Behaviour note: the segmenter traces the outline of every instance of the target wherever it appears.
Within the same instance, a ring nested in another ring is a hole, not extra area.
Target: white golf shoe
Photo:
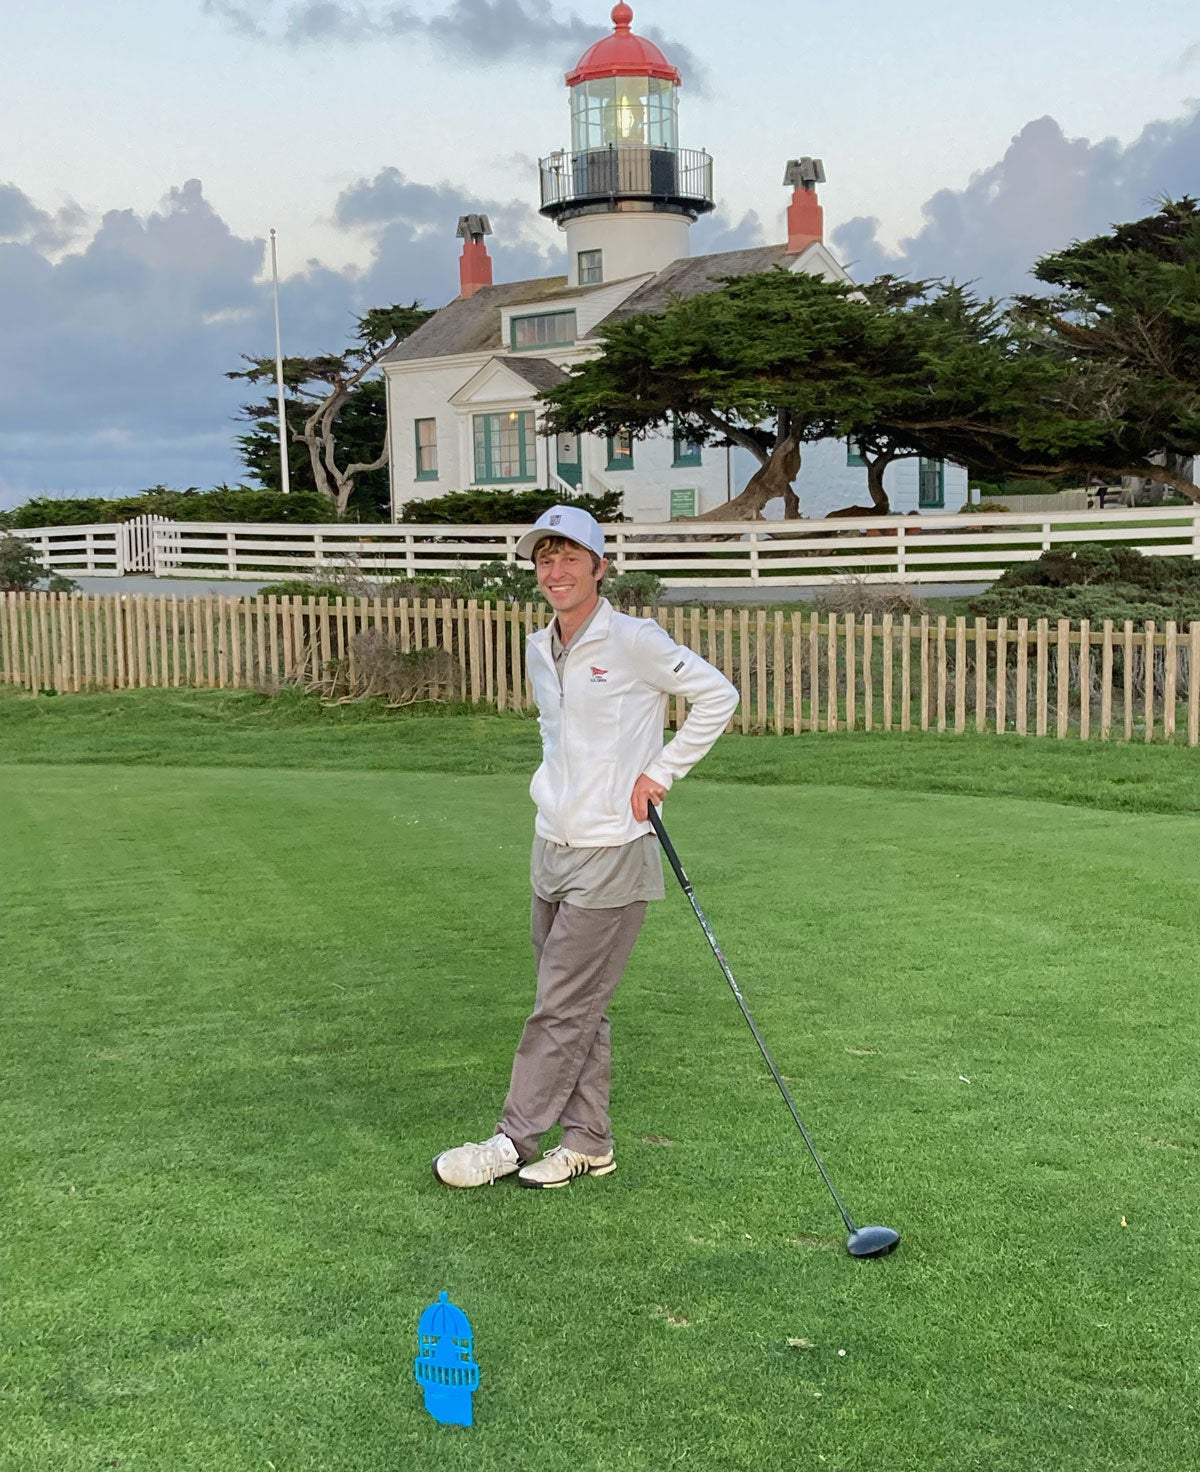
[[[531,1188],[556,1188],[568,1185],[578,1176],[587,1174],[604,1175],[615,1172],[616,1166],[613,1150],[602,1156],[592,1156],[561,1146],[549,1150],[544,1157],[535,1163],[520,1169],[518,1179],[520,1186]]]
[[[437,1155],[432,1164],[433,1174],[443,1184],[451,1187],[466,1188],[494,1184],[496,1180],[518,1171],[521,1161],[512,1142],[504,1133],[499,1133],[480,1143],[469,1142]]]

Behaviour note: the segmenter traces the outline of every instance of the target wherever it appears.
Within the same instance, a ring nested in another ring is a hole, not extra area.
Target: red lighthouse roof
[[[679,85],[682,79],[678,69],[669,63],[659,48],[650,41],[632,32],[633,10],[622,0],[610,12],[615,28],[613,34],[593,44],[582,56],[574,69],[565,78],[569,88],[585,81],[618,76],[642,76],[663,79]]]

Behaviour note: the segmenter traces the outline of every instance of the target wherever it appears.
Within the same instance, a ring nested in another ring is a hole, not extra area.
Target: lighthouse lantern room
[[[566,79],[571,98],[572,150],[558,150],[540,161],[542,213],[555,220],[567,235],[570,285],[592,285],[659,270],[688,254],[688,231],[695,218],[713,208],[711,158],[705,151],[679,149],[677,96],[682,76],[656,45],[632,32],[633,11],[623,0],[612,9],[614,32],[587,50]]]

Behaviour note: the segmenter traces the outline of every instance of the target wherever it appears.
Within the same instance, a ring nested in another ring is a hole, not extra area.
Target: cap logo
[[[556,526],[560,524],[561,520],[561,516],[558,514],[554,514],[549,517],[549,525]]]

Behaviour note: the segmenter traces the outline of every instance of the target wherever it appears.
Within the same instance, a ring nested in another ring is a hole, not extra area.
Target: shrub
[[[981,494],[988,496],[1016,497],[1052,494],[1058,491],[1073,488],[1077,482],[1073,476],[1059,476],[1046,479],[997,477],[990,479],[981,475],[972,479],[972,485],[980,490]]]
[[[176,490],[161,485],[124,497],[33,498],[7,513],[8,524],[15,528],[121,522],[145,515],[159,515],[182,521],[250,523],[255,522],[309,524],[336,520],[330,501],[314,492],[299,491],[288,494],[242,486],[220,486],[204,492],[196,488]]]
[[[1073,548],[1061,548],[1045,553],[1034,562],[1018,564],[1008,569],[993,586],[993,591],[1014,587],[1043,587],[1062,588],[1106,584],[1121,584],[1156,593],[1172,590],[1200,589],[1200,563],[1184,557],[1148,557],[1130,547],[1088,544]]]
[[[0,588],[4,591],[29,591],[37,588],[45,572],[31,544],[23,538],[6,534],[0,540]]]
[[[1151,558],[1127,546],[1086,545],[1052,550],[1031,563],[1019,564],[1007,570],[988,591],[973,598],[969,606],[973,615],[990,618],[1039,618],[1123,622],[1127,620],[1184,623],[1200,618],[1200,564],[1186,558]]]
[[[464,569],[459,572],[415,577],[370,577],[353,562],[343,568],[324,568],[310,577],[301,575],[261,586],[260,595],[309,597],[402,599],[454,598],[515,604],[540,601],[541,595],[533,568],[528,563],[512,563],[498,559],[474,569]],[[628,610],[661,603],[664,592],[662,581],[647,571],[633,571],[605,579],[602,590],[617,609]]]
[[[59,499],[48,497],[36,497],[11,509],[6,515],[6,523],[13,528],[34,528],[43,526],[80,525],[117,519],[103,514],[103,508],[110,503],[101,498],[79,498]]]
[[[1033,621],[1044,618],[1054,621],[1065,618],[1077,624],[1085,618],[1098,626],[1108,619],[1118,626],[1128,619],[1138,624],[1152,619],[1159,627],[1172,620],[1181,625],[1200,619],[1200,587],[1191,593],[1153,594],[1129,584],[1059,587],[1023,586],[997,587],[972,599],[969,606],[971,614],[993,620],[1003,616],[1012,621],[1022,617]]]
[[[41,564],[32,544],[24,538],[5,533],[0,538],[0,591],[11,592],[32,591],[40,589],[52,592],[68,592],[76,589],[79,585],[71,579],[57,572],[47,572]]]
[[[662,581],[653,572],[642,570],[633,570],[604,579],[602,592],[616,608],[626,612],[655,605],[662,601],[665,590]]]
[[[445,649],[431,647],[405,652],[393,645],[381,630],[367,630],[353,636],[350,642],[351,658],[331,661],[321,678],[309,684],[307,688],[322,695],[327,703],[341,704],[381,698],[389,709],[423,702],[446,701],[458,697],[461,667]]]
[[[455,596],[496,602],[521,603],[536,601],[540,595],[535,573],[531,564],[509,562],[498,559],[473,570],[466,569],[454,577]]]
[[[177,520],[249,523],[255,522],[299,524],[330,523],[338,520],[328,499],[313,491],[298,490],[285,495],[281,492],[240,486],[218,486],[212,490],[169,493],[160,513]]]
[[[344,585],[334,580],[322,577],[307,578],[303,576],[298,576],[273,583],[262,585],[257,596],[268,596],[314,598],[327,597],[331,599],[358,595],[348,594]],[[248,597],[257,595],[244,595]]]
[[[885,614],[920,616],[930,610],[917,594],[905,585],[879,584],[868,582],[859,575],[841,578],[837,584],[821,590],[813,599],[813,606],[819,613],[862,616],[869,613],[874,617],[881,617]]]
[[[1183,624],[1200,617],[1200,564],[1186,558],[1150,558],[1129,547],[1091,544],[1072,549],[1055,549],[1033,562],[1012,567],[987,591],[970,602],[970,612],[982,617],[1037,618],[1124,622],[1173,621]]]
[[[474,488],[424,500],[413,500],[400,507],[401,522],[420,524],[462,524],[503,525],[530,524],[552,506],[561,504],[578,506],[588,511],[600,522],[619,522],[625,520],[621,514],[621,497],[617,492],[595,497],[579,494],[568,497],[559,491],[540,489],[524,490]]]
[[[341,576],[339,571],[326,568],[310,577],[301,575],[260,586],[259,596],[266,596],[338,599],[379,598],[385,600],[441,598],[462,596],[455,581],[449,577],[371,578],[361,574]]]
[[[385,600],[443,598],[458,598],[497,602],[522,602],[534,600],[538,595],[536,579],[530,566],[497,559],[478,568],[409,577],[402,574],[395,576],[365,572],[356,558],[347,558],[344,565],[333,567],[327,565],[309,575],[302,574],[261,586],[260,595],[343,598],[380,598]]]

